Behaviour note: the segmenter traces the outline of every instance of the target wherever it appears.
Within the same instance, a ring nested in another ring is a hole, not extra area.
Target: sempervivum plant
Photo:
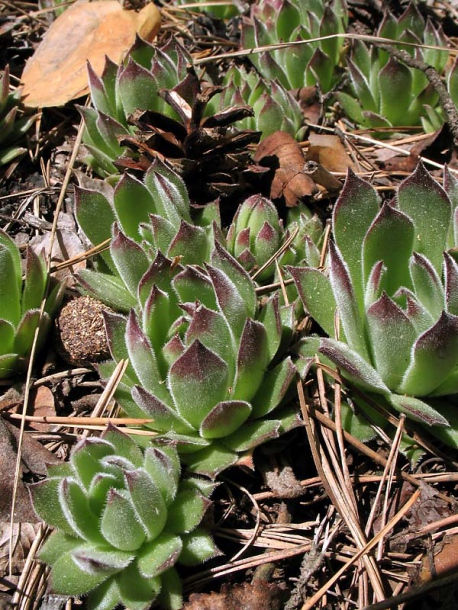
[[[286,42],[303,41],[345,32],[348,20],[348,12],[345,0],[333,0],[328,3],[321,0],[261,0],[251,6],[251,19],[244,21],[242,29],[242,47],[247,49]],[[264,78],[278,81],[287,89],[300,88],[307,85],[318,85],[323,92],[327,92],[336,84],[337,78],[336,67],[339,63],[343,39],[334,38],[250,55],[250,59]]]
[[[276,436],[297,423],[296,411],[288,408],[288,390],[297,370],[289,357],[280,358],[280,342],[292,331],[291,308],[280,308],[277,297],[270,298],[259,312],[253,282],[239,264],[216,242],[209,263],[205,267],[183,266],[166,258],[159,252],[155,261],[140,281],[139,292],[146,297],[140,313],[131,312],[127,319],[117,314],[106,314],[107,337],[114,360],[129,359],[129,367],[116,396],[125,412],[134,417],[152,417],[148,427],[160,433],[162,438],[175,442],[181,457],[190,471],[213,476],[237,461],[240,454]],[[100,366],[100,374],[106,378],[114,368],[114,362]],[[127,247],[123,256],[130,257]]]
[[[391,406],[413,418],[431,424],[447,425],[445,418],[428,404],[430,398],[458,393],[458,265],[455,258],[458,239],[458,181],[447,171],[445,175],[444,189],[433,180],[423,166],[419,165],[415,172],[400,185],[395,200],[386,202],[380,207],[378,197],[371,185],[350,172],[333,213],[333,238],[329,254],[329,277],[318,269],[290,268],[305,307],[330,338],[313,338],[308,340],[309,353],[315,350],[338,366],[344,376],[362,389],[383,396]],[[340,336],[335,338],[336,313],[340,324]]]
[[[280,265],[290,264],[318,266],[320,257],[319,248],[323,233],[323,228],[320,220],[303,204],[289,210],[285,228],[279,217],[277,209],[270,200],[260,195],[253,195],[244,201],[239,207],[229,228],[227,235],[227,249],[248,272],[255,273],[256,282],[263,283],[272,279],[275,272],[275,264],[272,259],[282,245],[288,242],[289,246],[277,257]]]
[[[13,92],[10,89],[10,79],[9,66],[7,66],[4,71],[0,72],[0,165],[8,163],[28,150],[20,145],[20,141],[31,126],[35,120],[36,116],[25,116],[21,117],[19,108],[20,92],[17,90]]]
[[[0,374],[1,378],[9,377],[19,370],[23,370],[28,362],[34,339],[37,326],[40,322],[40,330],[38,336],[38,349],[42,345],[50,326],[51,319],[62,299],[64,287],[50,279],[51,284],[43,314],[40,319],[40,309],[47,287],[48,278],[44,259],[36,254],[29,248],[26,255],[24,281],[20,252],[14,241],[5,232],[0,230]]]
[[[119,172],[112,163],[128,149],[118,143],[122,137],[129,137],[136,129],[128,123],[129,116],[137,110],[148,110],[177,118],[173,109],[158,95],[159,89],[172,89],[186,77],[188,65],[192,63],[190,56],[178,43],[171,42],[159,49],[138,38],[134,45],[127,54],[125,62],[118,66],[107,58],[103,75],[99,78],[89,66],[89,84],[93,108],[80,107],[85,125],[83,140],[88,153],[83,160],[102,176],[108,176]]]
[[[252,116],[247,116],[238,123],[239,129],[251,129],[261,132],[263,138],[279,130],[284,131],[299,139],[303,136],[304,131],[302,111],[298,103],[283,85],[276,79],[270,80],[261,76],[254,71],[247,71],[244,67],[232,66],[225,74],[223,81],[223,91],[212,99],[209,106],[214,113],[225,108],[229,105],[234,105],[235,107],[247,105],[253,108]]]
[[[426,129],[431,123],[435,129],[440,122],[440,111],[437,107],[438,95],[422,71],[408,67],[389,55],[386,51],[374,47],[370,50],[361,41],[354,41],[352,52],[347,59],[351,84],[351,92],[340,92],[336,95],[347,116],[362,126],[373,127],[413,126],[422,123]],[[430,45],[437,48],[431,49],[415,49],[415,57],[434,67],[439,73],[443,72],[448,58],[447,41],[441,29],[436,29],[430,20],[426,21],[412,2],[397,21],[390,13],[386,14],[377,33],[378,36],[402,42]],[[401,48],[413,54],[412,47],[399,44]],[[436,49],[443,46],[443,51]]]
[[[183,180],[169,168],[157,160],[146,172],[142,181],[126,172],[114,188],[102,181],[94,181],[95,188],[78,188],[76,196],[76,216],[81,228],[94,246],[112,237],[110,249],[102,254],[94,269],[87,269],[79,271],[79,278],[82,285],[88,292],[117,311],[127,312],[142,305],[147,297],[141,279],[155,259],[159,250],[166,256],[180,260],[184,263],[202,264],[209,258],[217,230],[218,209],[208,204],[199,218],[191,219],[189,199]]]
[[[92,610],[110,610],[121,604],[133,610],[145,610],[159,596],[163,607],[173,609],[182,607],[181,582],[174,564],[196,565],[218,553],[210,536],[199,525],[209,503],[208,496],[214,486],[193,478],[180,480],[180,466],[177,452],[172,445],[162,447],[150,446],[142,451],[129,436],[110,425],[101,438],[91,438],[80,441],[73,450],[68,463],[49,467],[47,479],[31,486],[34,507],[40,518],[57,529],[40,550],[40,559],[52,566],[52,589],[54,593],[75,596],[87,595],[87,607]]]

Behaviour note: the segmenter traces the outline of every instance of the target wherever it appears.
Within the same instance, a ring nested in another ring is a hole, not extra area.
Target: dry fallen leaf
[[[356,169],[354,164],[343,144],[338,136],[327,134],[316,134],[312,132],[309,136],[310,145],[305,156],[306,160],[309,160],[317,162],[330,172],[336,172],[345,173],[348,168]]]
[[[97,2],[79,0],[65,11],[53,22],[33,56],[28,60],[22,76],[22,96],[24,104],[28,107],[59,106],[88,93],[87,61],[99,77],[103,71],[106,56],[116,63],[120,62],[134,42],[137,34],[148,41],[152,41],[160,28],[160,13],[154,4],[148,4],[139,12],[124,10],[118,0],[101,0]]]
[[[277,131],[261,141],[254,156],[255,162],[273,168],[275,172],[272,182],[270,194],[270,199],[277,199],[284,197],[287,208],[297,206],[301,198],[314,194],[317,190],[314,180],[303,172],[304,160],[301,149],[295,140],[287,132]]]

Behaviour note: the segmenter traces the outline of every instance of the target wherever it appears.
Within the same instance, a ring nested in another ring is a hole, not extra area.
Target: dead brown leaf
[[[139,12],[124,10],[118,0],[101,0],[97,2],[79,0],[65,11],[53,22],[39,46],[27,63],[22,76],[22,98],[26,106],[31,107],[59,106],[88,93],[87,61],[99,77],[103,71],[106,56],[116,63],[120,62],[134,42],[137,34],[146,40],[152,41],[160,28],[160,13],[153,3],[148,4]]]
[[[220,593],[213,592],[209,594],[191,594],[188,602],[184,604],[183,610],[239,610],[242,608],[245,610],[281,610],[284,606],[284,592],[277,584],[256,580],[252,583],[244,583],[240,585],[231,586],[227,584],[223,584]]]
[[[287,132],[277,131],[261,141],[254,156],[255,162],[273,169],[274,173],[270,191],[270,199],[277,199],[284,198],[287,207],[295,207],[303,197],[311,196],[317,191],[317,187],[312,178],[303,172],[304,160],[301,149],[295,140]]]
[[[338,136],[329,134],[322,134],[310,133],[309,138],[310,145],[305,156],[306,160],[314,161],[318,163],[330,172],[334,172],[345,173],[348,168],[356,169],[354,164],[345,147]]]
[[[55,403],[52,391],[47,386],[39,386],[32,395],[32,415],[42,417],[51,416],[56,416]],[[46,432],[49,431],[49,424],[36,422],[30,422],[29,427],[35,430]]]
[[[14,523],[12,529],[9,522],[0,523],[0,579],[7,575],[11,571],[12,577],[7,578],[10,583],[14,579],[14,575],[19,574],[22,570],[30,548],[37,534],[39,526],[37,523]],[[10,567],[9,560],[10,540],[12,539],[13,549],[12,564]]]
[[[306,123],[318,124],[323,115],[323,106],[320,94],[316,86],[306,86],[301,88],[292,90],[290,92],[293,97],[298,101],[302,111]]]
[[[42,475],[46,475],[46,465],[52,463],[58,463],[58,459],[35,439],[26,434],[23,439],[21,458],[21,473],[17,491],[14,516],[14,522],[23,522],[34,523],[38,521],[32,506],[26,486],[21,479],[23,470]],[[2,477],[0,500],[0,522],[9,522],[11,514],[12,499],[19,435],[19,430],[0,417],[0,470]]]

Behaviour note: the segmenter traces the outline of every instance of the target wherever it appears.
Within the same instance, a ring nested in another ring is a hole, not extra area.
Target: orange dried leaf
[[[152,4],[148,4],[139,12],[124,10],[118,0],[103,0],[96,2],[81,0],[71,6],[54,21],[33,56],[28,60],[22,76],[22,100],[27,107],[38,107],[59,106],[88,93],[87,61],[89,61],[97,75],[102,75],[106,56],[116,63],[120,62],[134,42],[137,34],[148,41],[152,41],[160,28],[160,11]]]
[[[303,172],[304,160],[301,149],[295,140],[287,132],[277,131],[261,141],[254,156],[256,162],[276,169],[272,182],[270,194],[270,199],[279,199],[283,196],[287,207],[297,206],[301,198],[314,194],[317,190],[314,180]]]
[[[320,164],[327,170],[331,172],[336,172],[345,173],[348,168],[356,169],[354,164],[345,147],[338,136],[334,135],[320,134],[310,133],[309,138],[310,144],[306,156],[306,160],[312,160]]]

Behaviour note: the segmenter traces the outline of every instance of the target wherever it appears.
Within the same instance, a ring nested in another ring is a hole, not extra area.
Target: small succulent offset
[[[276,271],[275,261],[271,260],[283,244],[290,243],[285,251],[277,257],[279,265],[308,265],[313,267],[318,266],[320,258],[319,246],[323,235],[323,229],[321,221],[303,204],[289,210],[285,228],[279,217],[277,209],[270,200],[260,195],[253,195],[244,201],[239,207],[229,228],[227,235],[227,249],[249,273],[253,273],[257,282],[262,284],[272,279]],[[271,259],[270,264],[266,265]]]
[[[321,0],[262,0],[252,5],[251,19],[245,19],[242,28],[242,47],[248,49],[285,42],[303,41],[345,32],[348,21],[348,12],[345,0],[332,0],[328,3]],[[340,56],[344,41],[338,38],[330,39],[278,49],[263,53],[250,55],[250,59],[264,79],[277,80],[286,90],[316,85],[325,93],[331,90],[339,78],[336,69],[340,61]]]
[[[10,91],[10,79],[9,66],[7,66],[4,71],[0,72],[0,166],[8,163],[20,155],[26,152],[26,148],[20,146],[20,140],[26,133],[34,122],[36,118],[35,116],[26,116],[19,118],[19,106],[20,94],[18,90],[13,92]]]
[[[225,74],[223,81],[223,91],[210,102],[209,107],[214,113],[231,105],[236,107],[247,105],[253,108],[252,116],[245,117],[238,123],[239,129],[250,129],[260,131],[263,138],[279,130],[284,131],[299,140],[304,134],[303,115],[299,104],[285,87],[276,79],[264,78],[254,71],[247,71],[245,68],[233,65]]]
[[[373,47],[370,51],[363,42],[356,40],[353,44],[352,52],[347,59],[351,84],[351,92],[337,92],[336,97],[348,117],[360,125],[373,128],[382,127],[413,126],[421,124],[429,131],[438,127],[444,122],[438,104],[438,95],[421,70],[410,68],[389,55],[386,51]],[[415,57],[432,66],[442,75],[448,58],[447,41],[441,29],[436,29],[429,19],[425,21],[415,4],[411,3],[398,20],[389,13],[386,14],[377,33],[378,36],[400,42],[398,47],[413,54],[413,48],[402,44],[402,42],[431,45],[445,50],[415,48]]]
[[[50,279],[51,284],[43,314],[40,320],[40,309],[47,287],[48,278],[44,260],[28,248],[25,264],[25,277],[24,281],[20,252],[15,243],[4,231],[0,230],[0,378],[10,377],[16,372],[24,369],[27,365],[34,339],[37,326],[40,322],[37,347],[42,345],[50,326],[51,320],[61,301],[63,294],[64,286]]]
[[[305,351],[318,353],[338,366],[343,376],[364,390],[383,396],[394,409],[422,422],[447,426],[447,420],[429,404],[431,398],[458,393],[458,266],[456,255],[458,240],[458,182],[448,170],[445,174],[443,189],[420,164],[412,175],[400,184],[395,201],[387,201],[380,207],[378,197],[373,187],[350,171],[333,213],[333,238],[329,253],[329,277],[318,269],[304,268],[290,268],[305,308],[331,338],[311,338],[305,341]],[[335,338],[336,313],[340,324],[340,336]]]
[[[296,410],[288,408],[288,389],[297,371],[290,357],[279,358],[282,340],[292,332],[292,307],[280,308],[278,297],[271,297],[259,312],[253,282],[242,268],[217,241],[209,261],[204,267],[188,265],[184,267],[166,258],[159,252],[155,260],[140,280],[138,288],[142,307],[138,313],[131,311],[127,319],[117,314],[106,314],[107,337],[114,361],[128,358],[130,363],[116,396],[121,408],[131,417],[151,417],[152,421],[147,427],[161,434],[161,438],[176,442],[180,457],[190,471],[213,477],[237,461],[239,455],[297,425]],[[101,377],[109,377],[114,367],[114,362],[100,365]],[[124,254],[128,258],[127,247]]]
[[[128,435],[110,425],[100,438],[94,437],[80,441],[73,450],[68,463],[49,467],[48,478],[30,486],[36,512],[45,522],[57,529],[45,543],[39,554],[40,559],[52,566],[51,578],[53,591],[58,594],[87,597],[87,607],[91,610],[110,610],[121,604],[133,610],[145,610],[158,597],[163,608],[177,609],[182,607],[181,581],[174,564],[196,565],[219,553],[212,539],[199,525],[210,502],[208,498],[215,485],[194,478],[180,479],[180,463],[174,446],[149,446],[142,451]]]
[[[85,123],[83,141],[88,152],[83,160],[103,177],[119,173],[113,162],[128,149],[119,143],[120,138],[132,136],[136,128],[128,123],[129,116],[137,110],[149,110],[172,117],[178,118],[173,109],[157,93],[162,89],[172,89],[186,77],[188,65],[192,64],[191,56],[177,43],[171,42],[159,49],[138,38],[126,57],[125,63],[118,65],[107,59],[103,75],[99,78],[89,66],[89,83],[93,108],[79,107]]]

